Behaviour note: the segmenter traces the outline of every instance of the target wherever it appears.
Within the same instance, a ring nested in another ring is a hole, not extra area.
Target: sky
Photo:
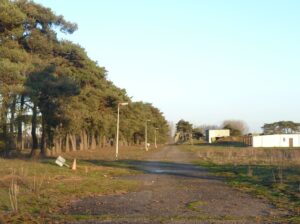
[[[248,125],[251,132],[260,132],[262,124],[283,120],[291,120],[300,123],[300,87],[300,1],[293,0],[163,0],[36,0],[34,1],[50,8],[57,14],[62,14],[66,20],[77,23],[79,28],[74,34],[61,37],[79,44],[86,50],[89,56],[108,71],[108,78],[118,86],[126,89],[129,96],[135,101],[150,102],[164,113],[166,119],[175,123],[182,119],[189,121],[196,126],[205,124],[220,125],[224,120],[231,119],[244,120]]]

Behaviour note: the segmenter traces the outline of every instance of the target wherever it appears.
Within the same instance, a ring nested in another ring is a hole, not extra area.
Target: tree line
[[[240,120],[224,120],[220,126],[216,125],[202,125],[194,127],[193,128],[193,124],[188,121],[182,119],[177,122],[176,127],[176,131],[179,135],[178,136],[180,141],[183,142],[193,139],[200,139],[200,138],[205,136],[207,130],[225,129],[229,129],[230,131],[230,135],[233,136],[240,136],[246,134],[248,131],[248,127],[246,123],[244,121]]]
[[[152,120],[148,124],[148,134],[150,141],[153,137],[154,129],[158,128],[157,141],[163,144],[168,138],[168,125],[162,113],[150,103],[138,102],[133,102],[124,89],[119,88],[107,79],[107,71],[89,58],[82,47],[66,40],[62,40],[57,37],[57,32],[71,34],[77,30],[77,25],[65,20],[63,16],[54,14],[51,9],[27,0],[0,0],[0,147],[2,154],[6,154],[15,149],[21,150],[30,145],[32,156],[38,153],[45,155],[50,152],[70,151],[101,148],[109,144],[114,144],[118,102],[129,102],[128,106],[120,109],[120,137],[122,144],[140,144],[144,139],[145,120]]]
[[[205,135],[207,130],[226,129],[230,129],[230,136],[234,136],[253,135],[250,133],[248,133],[249,129],[247,123],[241,120],[227,120],[223,121],[221,125],[202,125],[194,127],[192,123],[181,118],[176,124],[176,133],[178,136],[178,141],[185,142],[192,139],[199,139]],[[263,132],[262,131],[261,135],[286,134],[300,134],[300,123],[295,122],[291,121],[278,121],[271,123],[266,123],[261,127]]]

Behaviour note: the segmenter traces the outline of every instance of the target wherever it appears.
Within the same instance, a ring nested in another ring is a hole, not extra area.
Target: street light
[[[124,102],[122,103],[118,103],[118,107],[117,118],[117,126],[116,141],[116,159],[118,159],[119,142],[119,116],[120,106],[124,106],[128,105],[128,102]]]
[[[158,129],[159,131],[159,128],[155,128],[155,147],[157,150],[157,144],[156,133]]]
[[[146,120],[145,127],[145,150],[148,151],[147,137],[147,122],[150,122],[152,120]]]

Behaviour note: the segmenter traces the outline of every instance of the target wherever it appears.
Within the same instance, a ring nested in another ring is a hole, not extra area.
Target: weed
[[[187,204],[187,208],[194,211],[199,211],[201,206],[205,205],[207,203],[203,201],[194,201],[192,202],[191,202]]]
[[[16,213],[18,212],[18,202],[19,186],[18,187],[17,182],[13,179],[12,178],[9,190],[9,195],[11,207],[13,212]]]

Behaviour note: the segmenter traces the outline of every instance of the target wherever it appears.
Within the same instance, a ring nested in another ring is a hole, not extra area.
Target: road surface
[[[158,152],[152,154],[150,158],[144,161],[127,161],[130,165],[132,169],[140,170],[144,173],[125,177],[126,179],[139,181],[143,184],[139,191],[118,195],[91,197],[72,203],[68,209],[67,213],[79,215],[93,215],[95,218],[89,221],[80,221],[72,223],[110,223],[114,224],[125,223],[173,223],[178,224],[184,223],[188,224],[197,223],[224,223],[228,224],[249,223],[276,223],[276,217],[283,214],[265,201],[227,186],[222,179],[218,179],[201,167],[196,166],[192,164],[193,159],[193,155],[188,152],[180,150],[178,146],[168,146]]]

